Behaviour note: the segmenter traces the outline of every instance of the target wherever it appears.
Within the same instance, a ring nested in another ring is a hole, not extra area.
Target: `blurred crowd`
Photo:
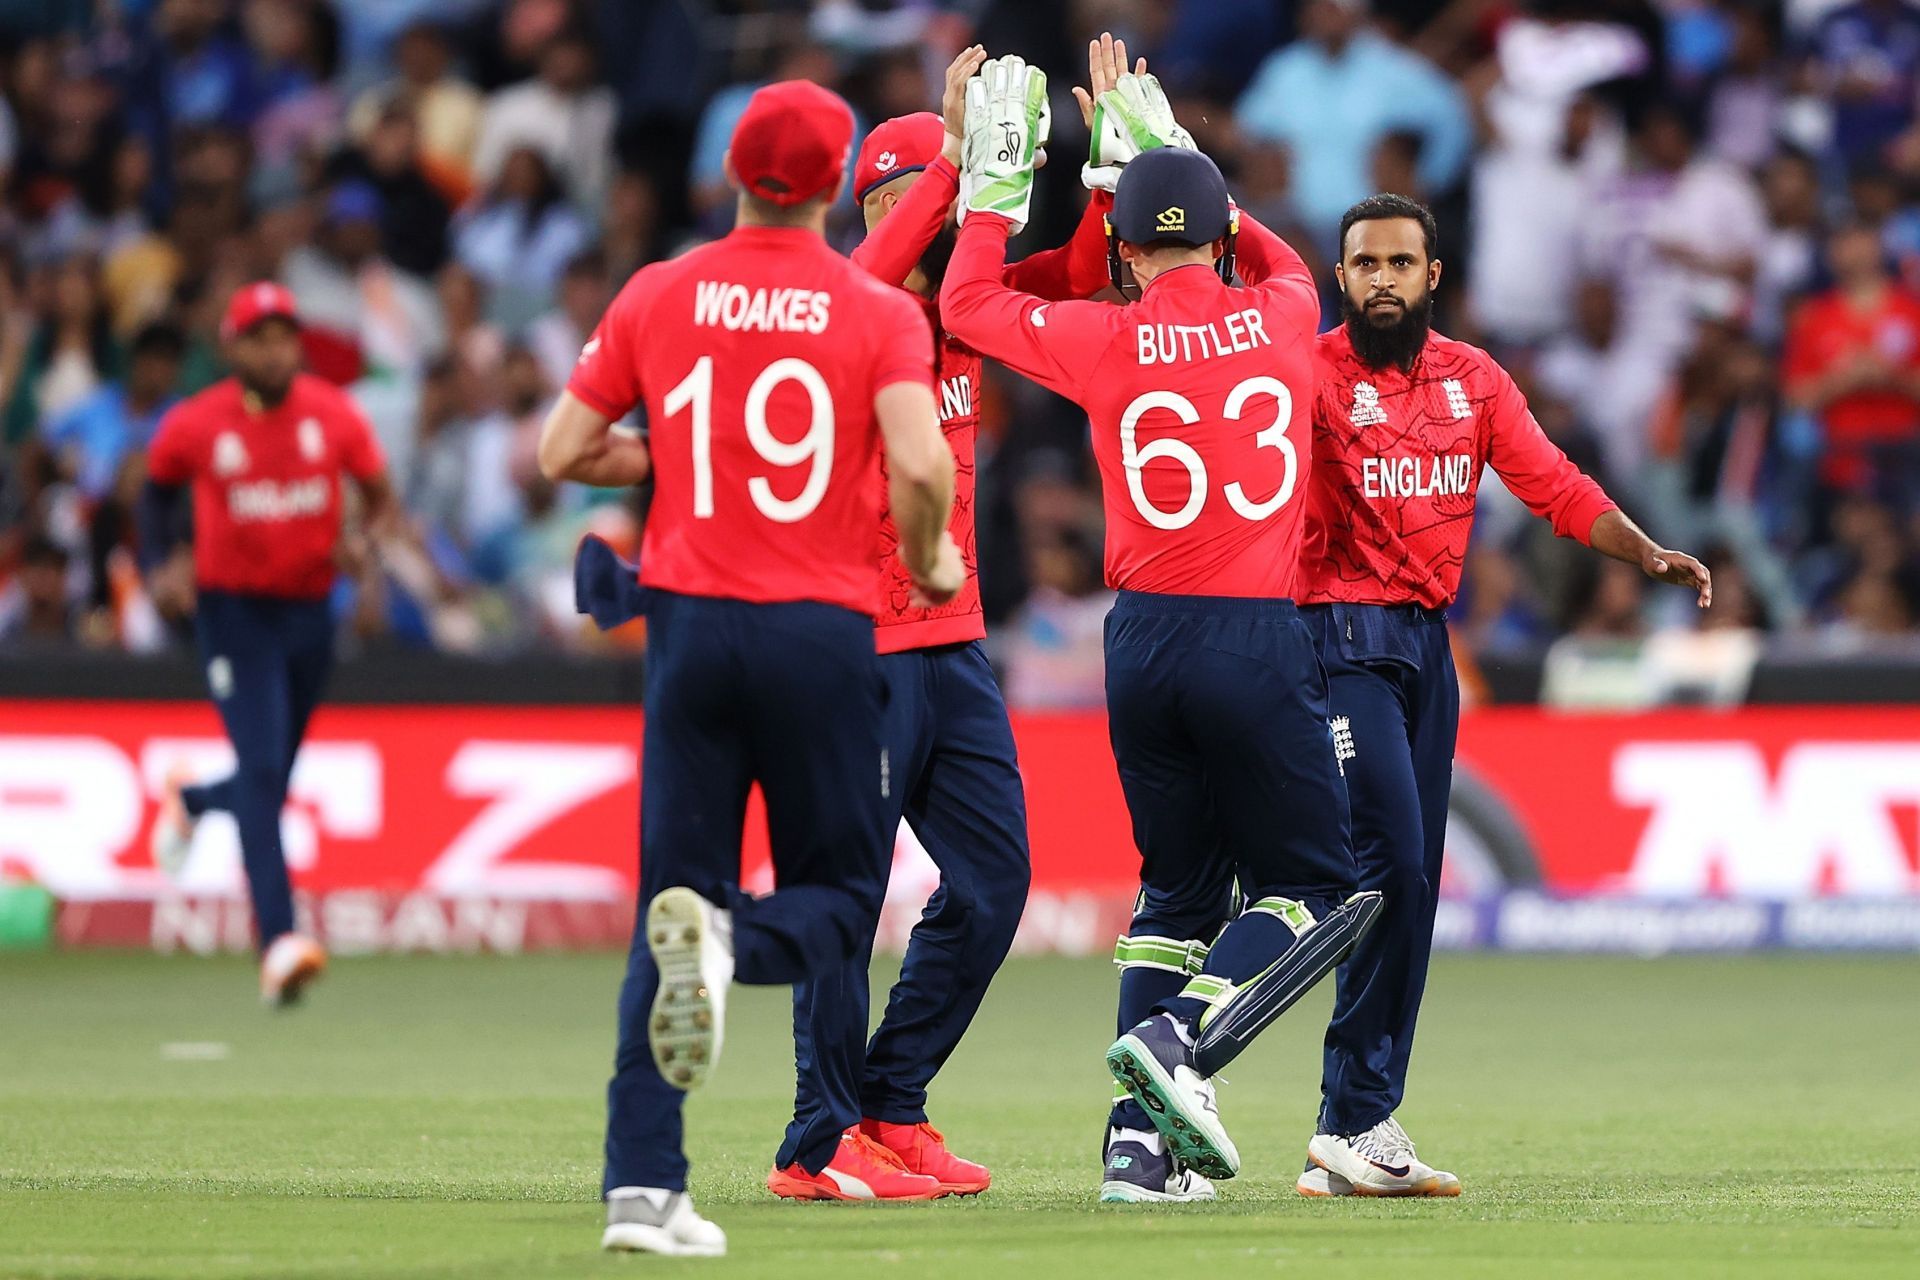
[[[1490,481],[1455,626],[1462,648],[1485,657],[1570,637],[1617,642],[1707,627],[1847,653],[1912,643],[1920,629],[1920,7],[1892,0],[764,0],[0,0],[0,646],[163,648],[182,633],[148,601],[134,563],[131,512],[145,442],[169,405],[221,375],[216,322],[230,290],[249,278],[278,277],[300,298],[310,368],[351,387],[377,429],[428,562],[363,568],[343,579],[337,608],[356,643],[492,651],[604,645],[571,612],[570,554],[586,530],[633,549],[647,496],[548,486],[533,463],[537,426],[611,293],[640,265],[726,231],[732,212],[720,160],[746,96],[768,80],[804,75],[845,93],[862,123],[935,106],[940,69],[974,39],[1048,67],[1056,90],[1054,155],[1073,158],[1085,141],[1066,89],[1084,76],[1086,36],[1108,28],[1148,55],[1184,122],[1227,172],[1241,204],[1287,236],[1328,281],[1340,211],[1378,188],[1432,203],[1443,230],[1438,327],[1491,348],[1518,376],[1545,428],[1664,542],[1700,552],[1716,569],[1717,607],[1702,617],[1631,570],[1561,543]],[[1030,707],[1099,701],[1101,525],[1085,422],[1063,401],[997,372],[984,399],[980,511],[983,592],[1012,699]],[[1039,211],[1016,252],[1064,241],[1084,201],[1073,162],[1046,169]],[[843,249],[859,239],[858,212],[845,201],[832,232]]]

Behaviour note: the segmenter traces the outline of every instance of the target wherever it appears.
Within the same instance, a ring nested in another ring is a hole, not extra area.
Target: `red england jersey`
[[[1457,596],[1482,469],[1489,465],[1530,511],[1551,521],[1556,534],[1588,543],[1595,520],[1616,505],[1544,434],[1512,378],[1484,350],[1432,333],[1409,375],[1396,367],[1377,369],[1360,363],[1344,325],[1319,337],[1319,392],[1313,408],[1314,461],[1308,490],[1304,601],[1445,607]]]
[[[879,472],[882,449],[873,404],[879,390],[898,381],[932,385],[933,339],[915,298],[875,280],[808,230],[742,226],[721,240],[640,270],[623,287],[585,347],[568,386],[574,396],[615,420],[645,400],[655,485],[641,549],[640,582],[684,594],[758,602],[820,601],[875,615],[881,599],[873,561],[881,510]]]
[[[275,408],[251,409],[238,380],[228,378],[176,405],[163,419],[148,450],[150,479],[165,485],[193,484],[196,582],[204,589],[291,599],[319,599],[329,594],[336,575],[334,554],[342,523],[341,474],[369,480],[385,469],[383,454],[366,419],[344,391],[319,377],[298,373],[285,399]]]
[[[944,605],[916,610],[908,602],[912,583],[897,555],[898,535],[890,516],[882,520],[880,564],[884,592],[876,640],[878,652],[889,653],[981,639],[986,635],[977,578],[976,503],[976,442],[982,374],[980,354],[945,330],[936,298],[921,301],[935,334],[941,423],[956,460],[956,488],[950,529],[967,568],[966,583],[955,599]],[[958,170],[943,156],[932,161],[852,255],[854,261],[885,283],[903,285],[951,214],[959,183]],[[1047,299],[1092,296],[1107,284],[1102,214],[1112,198],[1101,192],[1089,205],[1069,246],[1036,253],[1005,270],[1008,285]]]
[[[1095,302],[1048,302],[1005,287],[1000,278],[1009,223],[997,216],[974,214],[964,223],[940,300],[948,329],[985,354],[1078,403],[1090,417],[1106,507],[1105,577],[1109,586],[1142,592],[1290,599],[1297,587],[1303,504],[1295,496],[1305,483],[1311,448],[1308,420],[1314,388],[1313,334],[1320,311],[1311,276],[1296,254],[1249,217],[1241,219],[1242,265],[1247,288],[1230,288],[1205,264],[1185,265],[1155,277],[1138,303],[1122,307]]]

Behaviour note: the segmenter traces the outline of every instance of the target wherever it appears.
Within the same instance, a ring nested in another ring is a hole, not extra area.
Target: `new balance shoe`
[[[1214,1184],[1198,1172],[1181,1167],[1166,1150],[1164,1141],[1158,1132],[1114,1128],[1109,1131],[1104,1174],[1099,1198],[1102,1203],[1179,1203],[1215,1200]]]
[[[1238,1173],[1240,1157],[1220,1118],[1213,1084],[1194,1069],[1192,1045],[1172,1016],[1157,1014],[1134,1027],[1108,1050],[1106,1058],[1110,1071],[1144,1110],[1165,1139],[1169,1151],[1176,1160],[1212,1179],[1229,1179]]]
[[[1455,1197],[1462,1191],[1456,1175],[1433,1168],[1418,1159],[1412,1140],[1394,1118],[1390,1117],[1358,1135],[1316,1134],[1309,1143],[1308,1156],[1310,1163],[1328,1176],[1324,1180],[1312,1176],[1313,1170],[1303,1173],[1295,1189],[1305,1196],[1356,1195],[1366,1197]]]
[[[859,1127],[863,1134],[895,1155],[909,1172],[932,1177],[939,1183],[942,1195],[978,1195],[991,1187],[991,1173],[985,1166],[957,1157],[946,1147],[943,1135],[929,1123],[899,1124],[863,1119]]]
[[[189,778],[183,765],[176,764],[168,772],[164,781],[157,814],[150,835],[150,854],[156,866],[169,877],[176,878],[181,874],[189,855],[197,820],[186,808],[182,792]]]
[[[720,1257],[726,1254],[726,1236],[720,1227],[699,1215],[687,1193],[658,1188],[623,1187],[607,1192],[607,1224],[602,1239],[602,1249],[684,1257]]]
[[[798,1162],[768,1173],[767,1188],[781,1198],[800,1200],[868,1201],[927,1201],[945,1195],[937,1178],[910,1171],[900,1157],[868,1136],[857,1126],[843,1132],[830,1162],[818,1173],[810,1173]]]
[[[725,1001],[734,971],[730,912],[715,906],[688,887],[663,889],[649,904],[645,925],[648,943],[660,975],[650,1010],[648,1031],[651,1051],[662,1078],[680,1090],[691,1090],[703,1084],[717,1063],[723,1040]]]
[[[327,962],[326,951],[313,939],[297,933],[287,933],[275,938],[263,955],[260,968],[260,990],[263,1003],[284,1008],[298,1002],[307,986],[324,972]]]

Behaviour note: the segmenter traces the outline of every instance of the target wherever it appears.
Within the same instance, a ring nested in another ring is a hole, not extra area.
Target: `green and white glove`
[[[1044,72],[1012,55],[986,61],[966,86],[960,194],[963,219],[973,212],[991,212],[1009,218],[1017,234],[1028,221],[1037,156],[1049,136],[1051,115]]]
[[[1114,88],[1101,93],[1095,101],[1089,158],[1082,170],[1083,184],[1090,190],[1114,191],[1124,165],[1143,152],[1166,146],[1198,150],[1190,133],[1176,123],[1171,106],[1156,76],[1127,73],[1120,74]]]

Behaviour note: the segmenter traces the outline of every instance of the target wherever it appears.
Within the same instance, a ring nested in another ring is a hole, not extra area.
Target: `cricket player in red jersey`
[[[649,625],[638,921],[625,982],[606,1140],[604,1248],[682,1255],[721,1255],[726,1237],[688,1199],[682,1135],[683,1092],[702,1083],[719,1055],[729,981],[785,986],[844,966],[871,943],[893,844],[873,620],[881,601],[873,550],[881,513],[882,441],[900,554],[919,600],[944,604],[962,588],[965,566],[949,534],[954,462],[939,430],[932,387],[933,337],[918,302],[837,255],[822,238],[828,206],[841,189],[854,129],[850,108],[820,86],[791,80],[756,91],[735,129],[726,162],[739,197],[736,229],[722,240],[636,272],[607,310],[542,432],[539,461],[546,475],[614,488],[654,481],[639,570]],[[748,898],[737,883],[746,800],[756,781],[764,794],[777,889]],[[864,1171],[897,1170],[897,1160],[856,1131],[848,1141]],[[612,430],[614,423],[645,402],[646,438]]]
[[[1125,160],[1109,221],[1116,285],[1128,267],[1142,294],[1131,306],[1043,301],[1001,283],[1006,239],[1026,218],[1035,149],[1046,134],[1045,76],[1011,57],[987,63],[968,89],[961,231],[941,297],[943,319],[957,337],[1083,406],[1090,419],[1107,512],[1106,579],[1120,592],[1105,631],[1110,734],[1142,861],[1142,891],[1129,937],[1121,940],[1120,1036],[1106,1060],[1129,1096],[1111,1115],[1102,1199],[1129,1202],[1211,1198],[1210,1178],[1233,1177],[1240,1161],[1218,1113],[1210,1078],[1344,956],[1378,912],[1378,894],[1359,894],[1319,660],[1296,607],[1317,314],[1314,284],[1301,261],[1250,219],[1238,218],[1239,236],[1269,240],[1274,272],[1228,287],[1236,219],[1219,169],[1172,131],[1171,113],[1150,77],[1133,77],[1100,96],[1095,160],[1107,130],[1148,148]],[[1251,904],[1236,911],[1235,878]]]
[[[297,752],[332,665],[333,626],[329,606],[343,530],[342,476],[356,480],[368,525],[383,524],[393,505],[382,452],[365,418],[342,389],[302,370],[296,300],[279,284],[245,285],[231,299],[221,330],[234,374],[176,406],[160,423],[147,455],[149,481],[141,503],[142,552],[161,604],[182,613],[192,608],[209,686],[236,753],[235,771],[224,779],[194,786],[170,777],[151,837],[155,862],[172,873],[185,864],[197,818],[214,809],[231,813],[237,824],[262,955],[260,987],[263,1000],[288,1005],[326,965],[319,943],[297,932],[279,824]],[[192,549],[178,544],[185,487],[191,486]]]
[[[975,570],[975,458],[982,357],[943,328],[936,296],[953,245],[965,84],[986,57],[978,46],[961,52],[948,69],[942,110],[887,120],[874,129],[860,148],[852,182],[869,230],[852,259],[875,277],[918,296],[935,333],[942,425],[957,465],[952,532],[967,566],[967,582],[952,603],[918,607],[897,555],[894,522],[883,522],[879,564],[885,591],[876,637],[888,693],[885,734],[895,825],[903,815],[941,872],[940,884],[912,934],[880,1026],[867,1038],[869,947],[840,971],[796,986],[796,1112],[767,1181],[774,1194],[797,1199],[891,1199],[983,1192],[992,1182],[987,1168],[953,1155],[926,1115],[928,1085],[962,1039],[1013,939],[1024,908],[1030,875],[1023,791],[1006,708],[981,642],[986,634]],[[1102,206],[1091,204],[1070,245],[1032,255],[1005,269],[1008,285],[1047,298],[1089,297],[1106,286]],[[856,1128],[900,1158],[902,1171],[873,1182],[846,1166],[858,1155],[845,1136]]]
[[[1482,470],[1490,466],[1515,496],[1556,530],[1664,581],[1694,589],[1703,608],[1711,602],[1710,573],[1695,558],[1656,545],[1545,436],[1511,377],[1485,351],[1429,331],[1432,293],[1442,278],[1435,221],[1428,209],[1403,197],[1379,194],[1352,207],[1342,219],[1339,278],[1346,323],[1318,338],[1319,390],[1313,402],[1313,464],[1307,486],[1304,612],[1329,675],[1335,741],[1344,762],[1361,886],[1384,894],[1385,911],[1343,967],[1325,1047],[1322,1110],[1298,1189],[1303,1195],[1458,1195],[1459,1179],[1422,1162],[1394,1114],[1402,1100],[1414,1028],[1426,978],[1441,872],[1458,714],[1458,690],[1443,612],[1457,596]]]

